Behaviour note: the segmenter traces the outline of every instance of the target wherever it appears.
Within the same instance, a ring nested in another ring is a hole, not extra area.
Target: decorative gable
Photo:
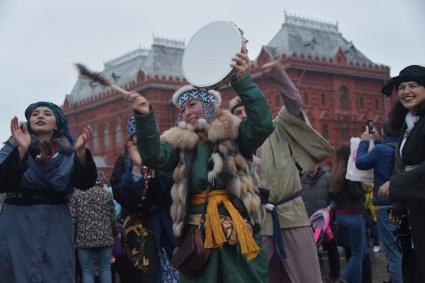
[[[335,55],[335,59],[336,63],[341,65],[345,65],[347,64],[347,60],[345,55],[343,51],[342,52],[341,48],[338,48],[338,50],[336,54]]]

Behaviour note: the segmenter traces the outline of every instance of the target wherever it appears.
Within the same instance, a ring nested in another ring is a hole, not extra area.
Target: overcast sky
[[[10,118],[16,115],[22,120],[26,105],[39,100],[47,100],[61,105],[66,94],[70,93],[78,75],[72,66],[73,62],[82,62],[94,69],[103,70],[103,62],[124,54],[139,47],[150,48],[154,35],[174,39],[183,39],[187,42],[198,29],[209,22],[219,20],[230,20],[242,28],[249,41],[249,52],[253,60],[258,54],[262,45],[266,45],[278,31],[284,20],[284,10],[288,13],[338,24],[339,30],[347,40],[351,40],[358,49],[374,62],[390,66],[392,75],[397,74],[404,67],[411,64],[425,65],[425,0],[358,0],[354,1],[334,0],[299,0],[295,1],[279,0],[215,0],[183,0],[177,1],[141,0],[0,0],[0,138],[3,142],[10,134]]]

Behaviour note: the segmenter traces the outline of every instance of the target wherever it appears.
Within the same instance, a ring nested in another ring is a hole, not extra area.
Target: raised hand
[[[281,63],[279,59],[277,59],[272,61],[268,62],[261,66],[260,70],[261,69],[263,76],[272,80],[279,81],[285,80],[287,76],[286,70],[286,66]]]
[[[375,140],[379,139],[379,135],[376,129],[375,130],[374,126],[370,132],[368,126],[365,126],[365,131],[361,134],[360,138],[363,140]]]
[[[15,115],[15,117],[11,119],[11,125],[10,123],[11,133],[14,139],[18,146],[18,150],[21,161],[22,160],[30,145],[31,141],[31,137],[28,131],[26,124],[22,124],[22,128],[19,124],[18,118]]]
[[[85,150],[87,142],[88,142],[92,135],[93,130],[91,126],[89,125],[88,124],[83,130],[82,134],[79,135],[75,143],[74,148],[76,152],[77,156],[77,157],[82,164],[86,163],[85,162]]]
[[[247,54],[241,52],[236,54],[234,58],[231,59],[235,62],[230,65],[230,66],[235,69],[237,70],[236,75],[236,80],[238,80],[244,77],[248,74],[249,74],[251,67],[251,63],[249,58]]]
[[[138,93],[134,92],[132,92],[124,96],[128,101],[133,110],[139,112],[140,114],[145,115],[149,114],[151,110],[149,101],[144,97]]]
[[[140,169],[142,166],[142,159],[140,155],[136,145],[134,141],[133,140],[129,140],[128,142],[127,140],[127,148],[128,152],[133,164],[133,167],[136,167]]]
[[[361,139],[363,140],[367,140],[367,141],[372,139],[371,133],[370,135],[367,125],[366,127],[365,125],[365,130],[360,136]]]
[[[274,69],[280,66],[281,64],[279,60],[275,60],[268,62],[261,66],[261,70],[263,74],[263,75],[267,75],[269,73]]]

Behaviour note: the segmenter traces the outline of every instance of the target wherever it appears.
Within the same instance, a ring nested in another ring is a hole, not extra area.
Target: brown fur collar
[[[207,136],[208,141],[213,142],[217,142],[230,139],[231,140],[235,140],[239,134],[239,125],[241,121],[239,118],[233,115],[227,110],[220,110],[217,116],[210,124],[202,123]],[[178,149],[189,150],[194,149],[200,138],[191,128],[184,123],[180,123],[178,127],[174,127],[166,131],[161,135],[161,139],[170,143],[173,148]]]
[[[228,111],[220,111],[214,120],[209,124],[204,121],[200,121],[201,127],[206,134],[208,143],[213,144],[216,150],[210,154],[210,159],[214,165],[209,171],[207,177],[209,182],[211,182],[223,173],[224,185],[229,194],[241,200],[246,209],[252,224],[258,224],[262,221],[264,214],[258,194],[255,178],[250,170],[249,162],[245,159],[239,151],[238,146],[236,141],[239,135],[240,119],[233,115]],[[185,223],[187,208],[189,204],[189,196],[188,187],[189,181],[188,177],[192,172],[192,161],[194,157],[193,151],[201,138],[188,125],[181,123],[178,127],[172,128],[161,135],[161,140],[166,141],[175,149],[179,151],[180,161],[173,173],[174,183],[171,190],[172,204],[170,210],[170,214],[173,221],[173,232],[176,237],[180,237]]]

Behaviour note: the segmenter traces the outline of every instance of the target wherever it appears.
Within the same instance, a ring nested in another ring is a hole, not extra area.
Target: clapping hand
[[[10,125],[12,137],[13,137],[18,146],[18,150],[20,159],[22,160],[30,145],[31,141],[31,137],[29,133],[28,129],[25,123],[20,126],[19,123],[18,119],[15,115],[15,117],[11,119],[11,125]]]
[[[91,126],[89,125],[83,129],[83,130],[82,134],[79,135],[75,143],[74,148],[77,155],[77,157],[82,164],[84,165],[85,161],[85,148],[87,143],[90,139],[92,135],[93,130]]]

